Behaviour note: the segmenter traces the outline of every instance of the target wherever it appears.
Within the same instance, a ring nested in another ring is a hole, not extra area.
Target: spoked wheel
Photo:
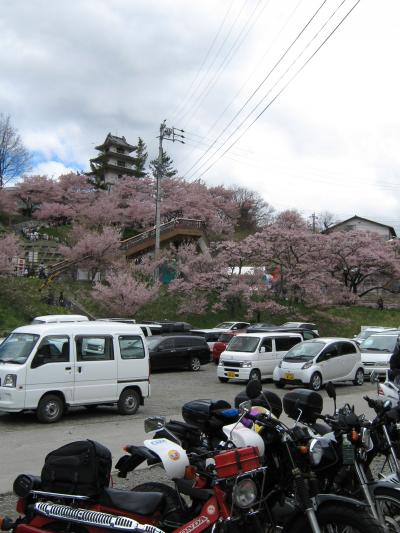
[[[388,532],[393,533],[400,533],[400,498],[395,490],[396,489],[382,488],[375,493],[374,499],[379,517],[381,522],[385,524]]]
[[[321,533],[384,533],[384,529],[364,508],[335,504],[325,504],[317,511],[316,516]],[[312,533],[312,529],[308,519],[305,515],[284,527],[281,533]]]

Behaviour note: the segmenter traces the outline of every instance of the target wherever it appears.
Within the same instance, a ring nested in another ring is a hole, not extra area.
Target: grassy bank
[[[400,327],[400,310],[380,310],[364,307],[336,307],[324,309],[307,308],[302,306],[297,306],[284,314],[278,315],[261,315],[261,321],[278,324],[291,320],[311,321],[317,323],[321,335],[328,336],[341,336],[350,337],[359,331],[362,325],[379,325],[395,327]],[[23,278],[0,278],[0,335],[19,326],[30,322],[32,317],[44,314],[65,313],[65,309],[44,303],[50,289],[41,289],[42,281],[37,279]],[[212,327],[225,320],[235,319],[236,320],[245,319],[245,310],[233,316],[227,311],[202,315],[183,315],[178,312],[176,298],[165,291],[160,298],[148,305],[140,311],[135,318],[139,320],[152,320],[163,319],[187,321],[195,327]],[[90,294],[91,283],[64,281],[53,284],[51,290],[56,298],[62,289],[66,298],[71,298],[82,305],[90,313],[97,317],[108,317],[107,312],[91,299]]]

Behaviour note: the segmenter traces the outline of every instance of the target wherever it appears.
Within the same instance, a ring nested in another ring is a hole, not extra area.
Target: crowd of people
[[[45,232],[43,232],[43,228],[49,227],[47,226],[23,226],[20,231],[23,237],[32,242],[40,240],[54,240],[57,242],[59,241],[58,237],[54,237]]]

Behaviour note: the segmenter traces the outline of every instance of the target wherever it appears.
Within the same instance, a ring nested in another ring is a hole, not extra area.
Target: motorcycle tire
[[[377,511],[381,521],[386,525],[388,532],[393,532],[400,531],[400,496],[395,488],[392,489],[388,487],[381,487],[376,489],[374,496],[374,500],[376,504]]]
[[[136,486],[131,490],[138,492],[154,492],[163,493],[165,496],[165,510],[162,514],[159,524],[155,524],[156,526],[169,531],[176,529],[188,521],[183,505],[184,505],[177,492],[173,487],[159,482],[148,482]]]
[[[316,513],[319,526],[322,533],[329,533],[333,531],[339,533],[351,531],[351,533],[384,533],[384,528],[365,510],[361,508],[356,509],[351,506],[336,504],[328,504],[322,506]],[[313,533],[308,518],[304,515],[300,517],[297,517],[294,521],[283,528],[282,533]]]

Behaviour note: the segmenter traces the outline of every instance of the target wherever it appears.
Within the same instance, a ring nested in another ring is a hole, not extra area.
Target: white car
[[[283,388],[286,384],[302,386],[309,386],[312,390],[317,391],[327,382],[346,381],[351,381],[356,385],[362,385],[364,381],[364,367],[361,361],[361,355],[359,347],[354,341],[344,338],[317,338],[306,341],[294,346],[289,350],[275,369],[273,375],[273,381],[278,388]]]
[[[360,346],[361,358],[365,368],[365,372],[368,377],[374,369],[379,375],[385,375],[390,366],[390,359],[393,353],[397,340],[400,335],[400,330],[389,330],[380,333],[372,334],[363,341]]]

